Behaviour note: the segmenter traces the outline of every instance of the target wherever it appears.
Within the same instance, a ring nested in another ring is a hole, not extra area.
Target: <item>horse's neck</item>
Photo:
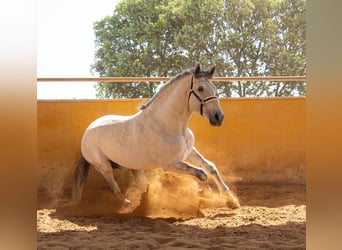
[[[161,125],[166,127],[171,132],[178,131],[185,132],[188,127],[191,115],[188,104],[187,95],[188,97],[191,80],[191,75],[185,75],[179,79],[166,89],[162,92],[160,94],[156,100],[152,102],[150,107],[146,111],[146,115],[153,116],[158,123],[159,121]]]

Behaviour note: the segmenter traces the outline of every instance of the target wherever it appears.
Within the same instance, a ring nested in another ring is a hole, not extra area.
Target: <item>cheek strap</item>
[[[191,80],[191,84],[190,91],[188,97],[188,104],[192,93],[196,98],[197,98],[200,103],[200,113],[203,117],[203,107],[205,104],[210,102],[213,101],[217,100],[219,98],[216,96],[210,96],[203,99],[204,98],[202,98],[194,91],[193,86],[193,74]]]

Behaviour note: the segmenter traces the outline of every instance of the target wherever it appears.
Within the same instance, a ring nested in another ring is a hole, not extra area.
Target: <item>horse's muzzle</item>
[[[221,111],[213,113],[209,116],[209,121],[212,126],[221,126],[224,119],[224,113]]]

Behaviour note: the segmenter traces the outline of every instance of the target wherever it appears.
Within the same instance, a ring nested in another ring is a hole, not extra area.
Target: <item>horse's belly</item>
[[[142,170],[146,170],[155,168],[160,167],[154,160],[151,156],[149,149],[146,144],[136,139],[136,137],[132,138],[126,138],[128,137],[121,138],[122,134],[115,142],[114,140],[110,143],[102,143],[101,149],[104,154],[111,160],[124,167],[132,169]]]
[[[160,167],[160,165],[159,165],[154,162],[150,162],[152,161],[148,162],[142,162],[130,163],[126,166],[124,166],[130,169],[143,170],[149,170],[154,169]]]

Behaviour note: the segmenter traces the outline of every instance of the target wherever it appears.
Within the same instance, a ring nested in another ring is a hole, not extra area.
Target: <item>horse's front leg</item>
[[[184,162],[180,161],[175,161],[167,165],[163,166],[163,169],[169,171],[186,174],[192,175],[203,181],[207,180],[207,174],[200,168],[198,168],[191,166]]]
[[[230,189],[225,183],[219,173],[214,163],[206,159],[197,151],[195,147],[193,147],[191,152],[186,161],[187,161],[195,165],[197,165],[205,169],[213,178],[220,192],[220,193],[224,193],[227,194],[234,204],[235,207],[240,207],[239,201],[238,200],[232,193]]]

